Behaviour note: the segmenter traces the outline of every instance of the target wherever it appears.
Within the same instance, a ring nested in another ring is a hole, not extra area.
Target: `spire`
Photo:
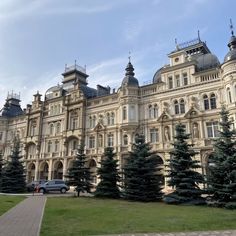
[[[230,25],[231,35],[234,36],[234,31],[233,26],[232,19],[230,19]]]
[[[231,50],[235,50],[236,48],[236,38],[234,34],[233,25],[231,18],[230,20],[230,24],[231,36],[229,41],[228,46],[230,49]]]
[[[126,71],[125,75],[128,76],[132,76],[132,77],[136,74],[134,72],[134,68],[130,61],[130,55],[129,57],[129,61],[125,70],[126,70]]]

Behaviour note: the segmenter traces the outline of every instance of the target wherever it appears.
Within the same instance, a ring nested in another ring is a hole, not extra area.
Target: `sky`
[[[130,52],[132,63],[135,69],[135,76],[139,81],[140,85],[150,82],[158,69],[169,62],[167,54],[175,49],[175,39],[180,43],[197,38],[197,32],[200,31],[201,40],[206,42],[211,52],[217,56],[221,63],[228,50],[227,44],[230,37],[230,17],[234,24],[236,33],[236,18],[235,14],[236,0],[95,0],[0,0],[0,108],[4,105],[8,92],[20,93],[22,109],[33,100],[33,94],[40,93],[44,96],[47,89],[61,83],[65,65],[74,65],[75,61],[80,66],[85,66],[88,77],[89,86],[95,88],[97,84],[117,89],[121,85]]]

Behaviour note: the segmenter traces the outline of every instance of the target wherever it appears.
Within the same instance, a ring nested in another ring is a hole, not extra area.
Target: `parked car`
[[[60,191],[61,193],[65,193],[71,188],[64,183],[66,182],[60,179],[54,179],[42,184],[39,184],[37,187],[37,192],[44,193],[54,191]]]
[[[42,184],[46,182],[46,180],[36,180],[34,181],[33,181],[27,184],[26,187],[28,192],[30,192],[34,191],[39,184]]]

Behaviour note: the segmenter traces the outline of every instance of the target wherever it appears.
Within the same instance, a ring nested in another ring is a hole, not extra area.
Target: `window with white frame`
[[[61,125],[59,121],[56,125],[56,132],[58,135],[61,131]]]
[[[89,148],[95,148],[95,137],[94,136],[90,136],[89,139]]]
[[[122,113],[123,120],[126,120],[127,118],[127,107],[125,105],[122,110],[123,115]]]
[[[157,118],[158,116],[158,108],[157,104],[154,104],[153,111],[153,115],[154,117],[152,118]]]
[[[132,105],[130,107],[130,119],[133,120],[135,119],[135,107],[136,106]]]
[[[108,147],[113,147],[114,145],[114,135],[112,134],[108,134],[108,140],[107,138],[108,142]]]
[[[52,150],[52,141],[48,141],[47,150],[47,151],[49,154]]]
[[[99,134],[98,137],[98,146],[99,148],[103,147],[103,135]]]
[[[180,87],[180,76],[179,75],[175,75],[175,77],[176,87]]]
[[[214,138],[219,136],[218,127],[218,121],[213,121],[209,122],[206,122],[207,134],[208,138]]]
[[[216,97],[214,93],[210,95],[210,105],[211,109],[216,109]]]
[[[188,85],[188,80],[187,73],[183,73],[183,84],[184,86]]]
[[[112,126],[113,125],[115,124],[115,115],[113,111],[111,114],[110,120],[112,121],[110,122]]]
[[[177,100],[174,101],[174,106],[175,114],[179,114],[180,113],[179,108],[179,104]]]
[[[173,79],[170,75],[170,77],[168,77],[168,88],[171,89],[173,88]]]
[[[150,142],[153,143],[154,143],[159,141],[158,130],[157,128],[154,128],[150,129]]]
[[[183,114],[185,113],[185,104],[183,99],[181,99],[180,102],[180,113]]]
[[[126,146],[128,145],[128,135],[126,133],[123,137],[123,145]]]
[[[59,150],[59,140],[55,140],[54,149],[55,152],[58,152]]]
[[[49,131],[50,135],[53,135],[54,133],[54,124],[52,122],[49,126]]]
[[[227,90],[228,102],[231,103],[232,103],[232,98],[230,88],[228,86]]]
[[[208,97],[209,96],[205,95],[203,97],[204,106],[204,110],[209,110],[209,102]]]

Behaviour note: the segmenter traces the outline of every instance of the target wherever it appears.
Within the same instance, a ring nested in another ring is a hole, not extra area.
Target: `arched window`
[[[153,110],[154,119],[155,118],[159,117],[158,116],[158,108],[157,104],[155,104]]]
[[[55,147],[54,148],[55,152],[58,152],[59,150],[59,140],[55,140]]]
[[[110,113],[107,113],[107,125],[110,125]]]
[[[103,123],[103,115],[100,114],[99,117],[99,121],[102,125]]]
[[[110,121],[111,125],[114,125],[115,121],[115,115],[112,111],[111,115],[110,119],[111,117],[111,123]]]
[[[180,113],[179,110],[179,105],[177,100],[175,100],[174,103],[175,114],[179,114]]]
[[[181,99],[180,102],[180,113],[183,114],[185,113],[185,104],[183,99]]]
[[[48,141],[47,152],[51,152],[52,150],[52,142],[50,141]]]
[[[123,108],[123,120],[126,120],[127,118],[127,109],[125,105]]]
[[[227,92],[228,100],[229,103],[232,103],[232,100],[230,88],[227,88]]]
[[[61,124],[58,122],[56,126],[56,132],[58,135],[61,131]]]
[[[96,124],[96,116],[95,115],[93,116],[92,127],[94,128]]]
[[[54,125],[52,124],[50,124],[50,135],[53,135],[54,127]]]
[[[211,109],[215,109],[216,107],[216,98],[215,94],[211,94],[210,99],[210,103]]]
[[[209,110],[209,102],[208,97],[209,96],[205,95],[203,97],[204,104],[204,108],[205,110]]]
[[[148,115],[149,113],[148,117],[151,118],[152,118],[152,113],[153,109],[152,111],[152,105],[149,105],[148,110]]]
[[[93,126],[93,120],[91,116],[89,118],[89,127],[92,128]]]
[[[128,144],[128,135],[126,133],[123,137],[123,143],[126,147]]]

